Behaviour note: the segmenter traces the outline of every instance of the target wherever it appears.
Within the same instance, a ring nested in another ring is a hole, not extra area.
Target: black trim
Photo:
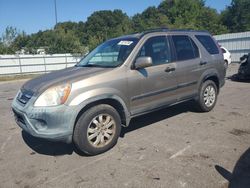
[[[177,86],[175,87],[163,89],[157,91],[151,92],[144,94],[139,95],[132,97],[131,101],[132,100],[133,101],[148,97],[156,95],[167,92],[172,91],[177,89],[178,87]]]
[[[159,90],[157,91],[151,92],[144,94],[139,95],[132,97],[131,101],[132,100],[133,101],[141,99],[148,97],[149,97],[163,93],[172,91],[182,88],[197,84],[199,82],[195,81],[192,81],[194,82],[185,83],[177,85],[177,86],[164,89]]]
[[[139,113],[137,109],[137,112],[133,113],[131,113],[131,118],[132,118],[145,114],[149,113],[165,108],[181,103],[187,101],[191,100],[198,96],[198,94],[191,94],[193,95],[189,95],[178,100],[172,100],[167,102],[163,104],[156,105],[156,106],[149,109],[147,107],[147,110],[140,110]]]
[[[197,84],[199,82],[196,81],[194,81],[192,82],[180,84],[178,85],[178,89],[181,88],[186,87]]]

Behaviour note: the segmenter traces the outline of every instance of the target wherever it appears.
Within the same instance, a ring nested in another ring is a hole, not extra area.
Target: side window
[[[219,50],[213,39],[210,36],[206,35],[196,35],[196,37],[199,41],[209,53],[213,55],[215,54],[219,54]]]
[[[138,55],[138,57],[143,57],[148,56],[152,58],[153,64],[154,65],[164,64],[170,62],[170,51],[168,42],[166,37],[164,36],[156,36],[158,37],[153,37],[149,39],[145,42]]]
[[[190,37],[183,35],[175,35],[177,36],[172,36],[173,41],[176,51],[177,59],[178,61],[182,60],[186,60],[193,59],[199,57],[199,51],[197,46]]]

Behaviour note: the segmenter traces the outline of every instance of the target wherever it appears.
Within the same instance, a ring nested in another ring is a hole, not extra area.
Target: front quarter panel
[[[127,85],[126,68],[119,67],[111,72],[99,75],[78,81],[79,82],[72,83],[72,88],[71,93],[65,105],[71,106],[75,106],[77,110],[74,114],[78,114],[83,108],[89,104],[100,100],[107,99],[111,99],[115,100],[120,103],[123,107],[127,120],[130,116],[129,110],[130,112],[130,107],[128,93],[129,93]]]
[[[125,115],[126,119],[126,123],[123,125],[126,126],[129,124],[130,120],[130,115],[129,110],[127,104],[124,102],[126,101],[125,97],[123,97],[119,91],[109,88],[100,88],[98,89],[97,89],[85,92],[78,95],[74,98],[71,101],[68,105],[70,106],[74,106],[76,110],[74,114],[75,114],[75,119],[76,119],[81,110],[89,104],[94,103],[94,102],[106,99],[112,99],[118,102],[122,105]]]

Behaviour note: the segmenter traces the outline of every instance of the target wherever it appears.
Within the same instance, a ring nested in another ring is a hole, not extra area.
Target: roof
[[[133,33],[128,35],[121,36],[114,39],[118,39],[133,38],[137,38],[139,39],[148,34],[153,33],[162,32],[160,33],[165,32],[169,32],[190,33],[200,33],[209,34],[209,32],[205,30],[199,30],[183,29],[176,29],[160,28],[154,28],[156,29],[152,29],[146,30],[142,32]]]

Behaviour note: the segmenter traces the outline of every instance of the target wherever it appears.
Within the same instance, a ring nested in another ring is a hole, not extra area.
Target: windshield
[[[107,41],[102,44],[95,49],[79,62],[76,66],[89,67],[116,67],[122,64],[127,58],[135,46],[137,44],[138,40],[137,38],[124,38],[122,39],[115,39]]]

